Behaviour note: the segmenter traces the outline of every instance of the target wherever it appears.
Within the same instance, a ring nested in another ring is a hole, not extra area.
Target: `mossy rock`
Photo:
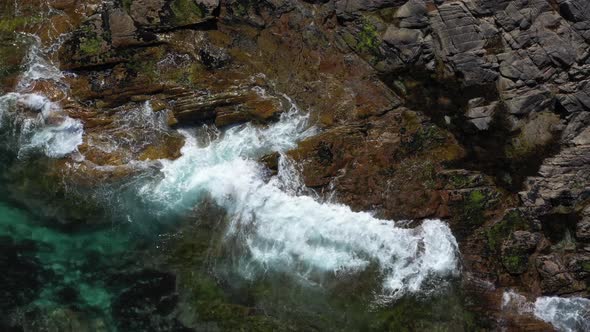
[[[21,30],[29,26],[42,22],[43,18],[36,16],[17,16],[19,17],[0,18],[0,34],[5,33],[13,33]]]
[[[498,252],[504,240],[508,238],[514,231],[522,230],[527,231],[531,230],[531,226],[530,222],[523,213],[523,212],[517,209],[515,209],[507,212],[503,219],[489,228],[486,233],[488,241],[488,245],[490,250]]]
[[[250,11],[254,9],[256,2],[251,0],[238,0],[233,2],[232,2],[230,6],[230,9],[233,15],[241,17],[246,17]]]
[[[524,254],[516,253],[509,253],[502,256],[501,259],[502,264],[510,274],[520,274],[524,273],[527,269],[528,261],[528,255]]]
[[[494,196],[494,192],[487,189],[476,189],[468,191],[463,194],[463,200],[454,204],[454,220],[461,225],[465,225],[468,230],[481,225],[485,222],[486,215],[486,211],[497,203]]]
[[[176,26],[183,26],[195,24],[202,22],[206,15],[205,9],[196,3],[192,0],[173,0],[170,5],[170,10],[172,15],[171,20]]]
[[[375,54],[379,54],[379,48],[381,44],[381,40],[379,34],[375,25],[367,19],[363,19],[360,32],[358,38],[357,50],[361,52],[369,52]]]

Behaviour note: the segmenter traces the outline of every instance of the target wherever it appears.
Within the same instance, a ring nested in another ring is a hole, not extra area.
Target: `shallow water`
[[[353,212],[349,207],[321,199],[302,185],[296,167],[284,154],[301,140],[317,133],[305,114],[283,95],[285,109],[280,121],[263,128],[245,124],[222,131],[209,127],[186,128],[180,132],[186,141],[181,158],[147,163],[129,159],[126,167],[134,169],[133,175],[122,181],[86,188],[57,189],[67,173],[49,177],[44,173],[57,162],[66,161],[68,167],[76,168],[85,161],[77,149],[84,141],[107,154],[122,146],[139,151],[161,135],[178,134],[167,127],[165,112],[154,113],[147,103],[115,117],[113,132],[87,137],[81,122],[67,116],[59,105],[29,91],[37,80],[50,80],[67,91],[62,72],[45,57],[56,45],[43,49],[35,35],[20,34],[18,38],[30,49],[21,66],[22,74],[15,90],[0,96],[0,247],[0,293],[0,330],[49,331],[344,331],[469,331],[489,328],[489,321],[469,310],[473,300],[462,291],[458,246],[445,222],[428,219],[411,230],[394,221],[381,220],[366,212]],[[257,160],[275,151],[281,154],[278,174],[274,176]],[[110,170],[108,166],[95,167],[98,172]]]
[[[86,232],[58,231],[46,226],[47,221],[3,201],[0,205],[0,236],[3,240],[1,265],[3,270],[2,283],[3,300],[2,311],[13,315],[4,316],[3,325],[9,327],[12,323],[54,326],[61,324],[50,319],[66,309],[75,312],[80,324],[92,330],[121,331],[181,330],[182,324],[168,317],[170,308],[191,312],[188,325],[196,329],[210,327],[231,330],[237,328],[283,330],[378,330],[417,327],[426,329],[435,325],[460,330],[468,329],[476,323],[474,317],[462,309],[462,297],[451,287],[437,295],[425,297],[411,296],[402,298],[394,304],[378,305],[373,301],[376,270],[345,281],[326,280],[323,286],[306,283],[286,273],[268,273],[253,280],[246,279],[234,270],[232,257],[215,243],[223,240],[223,228],[206,224],[183,227],[183,234],[171,228],[155,237],[147,237],[130,227],[120,226]],[[177,275],[167,273],[168,267],[176,271]]]

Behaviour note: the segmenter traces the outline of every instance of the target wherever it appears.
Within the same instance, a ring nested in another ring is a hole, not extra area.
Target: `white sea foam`
[[[575,332],[590,331],[590,300],[578,297],[565,298],[561,297],[539,297],[533,302],[529,301],[523,296],[509,289],[503,295],[502,309],[512,311],[522,315],[533,315],[537,318],[553,325],[558,331],[569,332]]]
[[[309,281],[316,273],[344,274],[360,272],[371,266],[377,266],[382,275],[384,293],[396,297],[406,293],[420,291],[428,278],[449,276],[457,271],[457,244],[447,225],[438,220],[427,220],[415,229],[397,227],[393,221],[379,220],[368,213],[354,212],[347,206],[320,202],[301,191],[301,182],[291,164],[281,163],[279,175],[267,182],[264,168],[252,159],[274,151],[282,152],[295,147],[297,141],[312,134],[314,129],[306,129],[308,118],[293,110],[283,115],[279,122],[262,129],[248,124],[232,128],[222,134],[217,133],[209,143],[200,144],[194,136],[186,132],[186,144],[182,150],[182,157],[174,161],[163,160],[163,180],[147,184],[141,188],[141,196],[152,202],[159,203],[160,208],[187,209],[193,206],[198,198],[206,195],[227,211],[231,218],[227,233],[228,238],[237,238],[245,244],[249,262],[266,270],[276,270],[293,273]],[[242,273],[250,277],[249,264],[244,264]]]
[[[54,64],[47,60],[41,46],[41,40],[37,35],[21,33],[21,36],[30,40],[30,48],[23,64],[25,70],[20,77],[16,88],[17,92],[0,96],[0,129],[6,136],[6,141],[2,144],[7,144],[9,148],[18,152],[19,157],[23,157],[35,151],[41,151],[47,156],[53,158],[60,158],[77,151],[78,146],[82,144],[84,131],[82,122],[67,115],[61,108],[59,104],[51,101],[44,96],[34,93],[29,93],[37,81],[49,80],[61,85],[63,74]]]
[[[59,105],[50,101],[41,95],[31,94],[10,93],[0,97],[0,128],[9,135],[8,140],[4,144],[10,144],[9,148],[17,151],[19,156],[23,157],[32,152],[39,151],[52,158],[60,158],[76,151],[83,140],[83,126],[81,122],[66,115],[62,110]]]
[[[21,34],[31,40],[30,48],[24,61],[25,70],[20,77],[17,87],[17,91],[22,92],[27,91],[34,86],[35,82],[42,80],[49,80],[59,82],[63,79],[64,76],[61,70],[52,63],[46,59],[41,46],[41,41],[38,36],[31,34]]]
[[[364,271],[375,266],[383,278],[383,294],[395,297],[424,289],[424,283],[432,277],[445,277],[456,273],[458,262],[457,244],[447,225],[437,220],[427,220],[415,229],[401,228],[394,221],[380,220],[368,213],[354,212],[348,207],[340,204],[320,202],[306,190],[298,176],[296,167],[284,158],[280,163],[279,175],[269,181],[266,171],[256,160],[265,154],[290,150],[302,139],[314,134],[314,129],[308,129],[307,117],[299,112],[294,106],[277,122],[265,128],[259,128],[249,124],[234,127],[222,132],[205,128],[200,130],[211,134],[206,142],[199,141],[193,133],[185,131],[186,142],[180,158],[174,161],[162,160],[161,178],[146,181],[139,189],[139,195],[152,213],[164,215],[193,208],[200,198],[209,197],[226,210],[231,218],[226,238],[238,239],[247,251],[244,255],[248,262],[241,271],[245,277],[252,276],[249,267],[256,266],[265,270],[276,270],[294,274],[311,281],[318,274],[342,275]],[[13,93],[0,98],[0,111],[3,119],[9,123],[12,131],[18,137],[21,155],[40,149],[49,157],[61,157],[76,150],[82,142],[83,128],[80,122],[66,116],[56,104],[39,95],[20,93]],[[33,45],[27,59],[27,67],[19,85],[19,91],[27,91],[36,80],[45,79],[60,82],[62,73],[43,57],[37,41]],[[130,123],[136,120],[145,121],[145,115],[154,113],[147,106],[137,113],[138,119],[125,119]],[[104,148],[108,150],[126,142],[108,141]],[[135,144],[135,137],[129,137],[130,144]],[[153,130],[155,124],[149,123],[148,128]]]
[[[542,320],[552,324],[557,330],[567,332],[590,331],[590,300],[583,298],[576,297],[572,298],[550,297],[541,297],[536,300],[534,304],[534,312],[535,316]]]

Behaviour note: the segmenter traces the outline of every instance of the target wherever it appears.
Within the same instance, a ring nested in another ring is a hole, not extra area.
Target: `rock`
[[[583,216],[576,226],[576,233],[575,235],[577,239],[582,240],[587,242],[590,241],[590,207],[589,207],[584,210],[582,214]]]
[[[423,33],[419,30],[402,28],[398,28],[392,25],[393,26],[389,26],[383,37],[383,41],[392,46],[400,50],[399,54],[402,60],[407,63],[411,63],[421,55],[423,45]]]
[[[570,293],[585,289],[584,284],[576,280],[570,271],[566,267],[564,263],[557,255],[553,254],[554,255],[539,256],[536,261],[538,274],[541,276],[541,287],[544,294],[559,294]]]
[[[480,102],[474,105],[473,100],[471,100],[466,116],[473,125],[479,130],[487,130],[494,117],[498,104],[498,102],[492,102],[491,104],[483,106],[479,106]]]
[[[486,39],[492,39],[494,33],[492,29],[483,30],[479,28],[479,22],[461,2],[452,2],[439,6],[438,11],[430,12],[431,24],[434,36],[435,51],[447,64],[450,73],[460,73],[466,85],[483,84],[495,81],[498,75],[494,59],[483,57],[486,53],[484,47],[487,43]]]
[[[503,242],[501,250],[501,259],[504,266],[510,274],[523,274],[528,268],[528,261],[529,257],[535,250],[542,237],[542,235],[538,233],[531,233],[527,231],[516,231],[511,234],[509,238]]]
[[[133,19],[122,9],[117,8],[109,12],[109,17],[108,19],[111,37],[112,46],[116,48],[133,46],[134,45],[142,45],[141,41],[137,39],[136,33],[137,31]]]
[[[128,61],[134,47],[144,47],[153,45],[159,42],[158,32],[176,29],[180,27],[191,26],[215,20],[213,13],[219,5],[219,1],[213,0],[192,1],[194,0],[174,0],[170,2],[163,0],[131,0],[127,8],[118,8],[112,3],[105,4],[100,13],[95,14],[83,23],[62,46],[60,57],[62,61],[62,67],[69,69],[78,69],[86,67],[110,65]]]
[[[231,57],[226,51],[221,48],[218,48],[208,45],[199,50],[199,57],[201,62],[209,69],[217,69],[221,68],[227,64],[231,61]]]
[[[448,56],[461,53],[482,49],[485,43],[477,27],[478,22],[461,2],[446,3],[438,7],[438,11],[431,14],[433,32],[438,36],[437,40],[441,42],[438,47],[439,52]]]
[[[372,11],[383,8],[390,7],[398,7],[405,4],[407,0],[336,0],[335,3],[336,13],[340,16],[344,18],[350,19],[359,12],[366,11]]]
[[[399,26],[402,28],[422,28],[427,26],[428,24],[427,8],[423,0],[409,0],[403,5],[395,12],[395,18],[400,20]]]
[[[521,87],[505,89],[503,87],[499,88],[501,97],[509,113],[518,115],[527,114],[534,112],[539,112],[548,109],[551,105],[553,101],[553,96],[549,90],[542,88],[531,88],[523,86]]]
[[[530,113],[524,121],[516,121],[513,126],[513,130],[519,133],[511,139],[506,147],[505,152],[511,159],[521,159],[539,152],[551,147],[558,139],[561,127],[561,120],[557,114],[545,111],[543,112]]]
[[[276,117],[281,110],[282,106],[281,102],[277,99],[273,97],[267,97],[259,94],[253,89],[243,89],[213,94],[200,95],[198,94],[189,94],[176,96],[172,110],[180,125],[191,123],[199,123],[214,122],[217,126],[222,127],[233,124],[256,120],[264,122]]]
[[[420,115],[406,109],[400,109],[386,113],[379,117],[362,120],[354,124],[334,127],[301,143],[298,148],[288,154],[302,166],[302,174],[305,184],[320,191],[324,188],[338,188],[337,194],[339,201],[348,204],[355,210],[371,209],[378,212],[381,217],[399,219],[414,219],[448,214],[450,201],[445,190],[437,190],[439,184],[435,173],[442,163],[460,158],[463,153],[454,140],[446,131],[429,124]]]
[[[554,157],[547,159],[542,165],[538,176],[527,179],[526,186],[526,190],[519,193],[524,205],[533,208],[541,214],[551,213],[552,211],[571,212],[578,210],[585,204],[585,198],[588,194],[590,189],[590,145],[586,144],[579,144],[564,149]],[[584,131],[573,138],[572,142],[584,134]],[[582,143],[586,140],[581,140]]]

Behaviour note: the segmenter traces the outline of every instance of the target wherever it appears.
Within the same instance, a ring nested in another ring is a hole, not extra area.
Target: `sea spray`
[[[211,199],[226,211],[229,218],[225,239],[237,238],[246,250],[242,255],[247,262],[240,271],[245,278],[256,278],[259,271],[277,271],[294,274],[304,280],[315,282],[314,276],[320,274],[338,276],[362,272],[375,265],[381,273],[383,293],[394,298],[410,293],[423,291],[425,282],[432,278],[444,278],[456,273],[458,262],[457,244],[447,225],[437,220],[427,220],[414,229],[398,227],[394,221],[380,220],[365,212],[354,212],[345,205],[321,202],[307,191],[296,174],[296,168],[282,157],[278,176],[269,181],[268,172],[257,160],[264,155],[277,152],[283,153],[296,147],[298,142],[315,134],[316,130],[308,125],[308,118],[285,96],[291,107],[281,116],[281,120],[266,127],[257,127],[251,124],[235,126],[222,132],[203,127],[196,131],[213,133],[206,142],[199,142],[197,133],[188,129],[182,132],[186,143],[178,160],[159,160],[162,166],[160,176],[142,177],[137,181],[131,181],[136,187],[140,201],[139,208],[130,210],[145,212],[127,215],[128,220],[147,222],[163,217],[190,211],[205,198]],[[19,138],[19,156],[39,149],[50,157],[59,158],[75,151],[82,142],[83,130],[81,123],[64,115],[58,106],[40,95],[18,93],[5,96],[3,116],[8,115]],[[38,79],[47,79],[59,83],[63,74],[45,59],[36,39],[27,58],[27,69],[20,82],[19,89],[28,90]],[[134,130],[154,114],[147,103],[137,114],[138,118],[126,118],[119,126],[128,125],[130,130]],[[128,196],[109,195],[124,209]],[[106,151],[126,142],[124,136],[122,141],[110,141],[103,146]],[[153,129],[155,123],[147,123],[148,129]],[[259,88],[258,93],[266,93]]]
[[[590,299],[575,297],[571,298],[551,297],[539,297],[534,304],[534,315],[538,318],[546,322],[550,323],[560,331],[569,332],[586,331],[590,331]]]
[[[21,159],[34,152],[41,152],[51,158],[60,158],[77,151],[78,146],[82,144],[84,131],[82,122],[68,116],[58,103],[50,100],[46,97],[31,91],[38,81],[51,81],[65,89],[65,85],[61,82],[65,75],[52,63],[46,59],[40,37],[32,34],[20,33],[19,36],[29,41],[29,50],[23,64],[24,72],[20,77],[15,92],[0,96],[0,134],[4,138],[2,143],[7,149],[15,150]],[[59,38],[58,43],[62,42],[64,38]]]
[[[558,331],[569,332],[587,331],[590,330],[590,300],[588,299],[577,297],[566,298],[562,297],[539,297],[533,302],[528,300],[523,296],[510,289],[503,294],[502,309],[515,312],[521,315],[533,315],[537,318],[553,325]]]
[[[10,93],[0,97],[0,127],[2,131],[3,143],[9,149],[15,150],[20,158],[39,151],[52,158],[60,158],[76,151],[83,140],[83,126],[81,122],[66,115],[58,104],[50,101],[45,97],[37,94]]]
[[[295,110],[283,114],[279,122],[261,128],[248,124],[230,128],[207,144],[200,144],[192,133],[185,131],[186,141],[181,157],[175,161],[162,160],[162,179],[140,187],[140,196],[159,213],[167,210],[186,210],[198,203],[199,198],[207,197],[226,210],[230,219],[226,238],[240,238],[248,250],[243,255],[247,262],[241,272],[246,278],[257,278],[256,271],[272,270],[291,273],[311,282],[314,274],[340,275],[361,272],[374,263],[378,266],[383,278],[383,293],[394,298],[410,293],[421,291],[426,280],[432,277],[447,277],[457,272],[457,244],[447,225],[437,220],[427,220],[415,229],[397,227],[393,221],[380,220],[365,212],[353,212],[348,206],[320,202],[311,196],[301,195],[301,185],[293,175],[283,173],[294,169],[283,164],[276,178],[267,181],[266,171],[255,159],[272,152],[283,152],[295,147],[298,141],[313,134],[314,129],[308,129],[308,117]]]

